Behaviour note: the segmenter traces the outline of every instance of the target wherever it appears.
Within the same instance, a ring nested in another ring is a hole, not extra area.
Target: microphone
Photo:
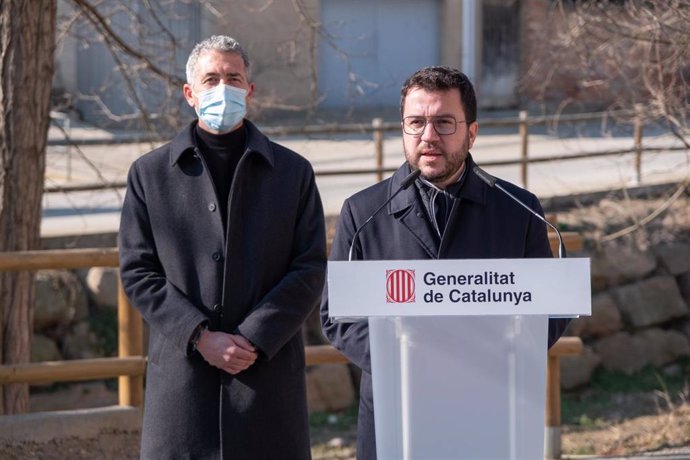
[[[567,254],[560,231],[552,224],[515,196],[508,191],[497,182],[497,178],[482,170],[479,166],[475,166],[472,171],[488,185],[493,188],[497,188],[507,195],[513,200],[519,204],[532,214],[545,223],[556,232],[559,243],[559,250],[558,252],[559,258],[566,258]]]
[[[379,212],[401,192],[409,187],[421,174],[421,170],[417,169],[404,178],[396,191],[378,208],[371,215],[355,232],[352,238],[352,241],[349,248],[348,261],[352,261],[352,255],[355,242],[358,236],[361,232]]]

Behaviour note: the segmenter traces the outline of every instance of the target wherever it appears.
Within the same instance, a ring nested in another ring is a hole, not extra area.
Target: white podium
[[[509,460],[542,459],[544,450],[544,424],[548,317],[589,315],[591,311],[589,258],[565,259],[517,259],[329,262],[329,313],[335,321],[369,320],[369,328],[378,460],[504,459]]]

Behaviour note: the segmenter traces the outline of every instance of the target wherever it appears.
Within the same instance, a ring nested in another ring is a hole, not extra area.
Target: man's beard
[[[431,183],[436,185],[446,182],[459,172],[467,157],[469,140],[467,136],[459,149],[451,153],[446,152],[434,144],[426,144],[443,153],[445,164],[443,170],[434,172],[427,174],[423,169],[421,177]],[[412,164],[411,157],[405,148],[405,157],[413,170],[422,169],[419,164],[423,156],[420,154],[416,156],[417,160],[416,164]],[[417,148],[421,150],[421,145]]]

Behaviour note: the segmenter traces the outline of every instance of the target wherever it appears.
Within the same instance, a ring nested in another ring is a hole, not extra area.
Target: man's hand
[[[250,367],[256,360],[258,355],[254,346],[243,336],[214,331],[204,330],[202,332],[197,345],[197,350],[208,363],[233,375],[237,374],[242,371]]]

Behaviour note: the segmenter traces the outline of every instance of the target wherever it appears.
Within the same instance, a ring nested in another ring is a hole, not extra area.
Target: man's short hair
[[[186,66],[186,76],[188,84],[193,84],[196,68],[197,61],[201,55],[209,51],[230,52],[235,53],[241,56],[244,62],[248,80],[250,73],[250,62],[248,54],[242,47],[237,40],[229,36],[221,35],[214,35],[197,44],[193,49],[189,56]]]
[[[454,89],[458,89],[462,105],[464,109],[466,120],[468,124],[476,121],[477,113],[476,95],[472,83],[466,75],[458,70],[445,66],[428,66],[417,71],[406,80],[401,89],[401,95],[400,112],[402,117],[406,97],[410,90],[414,88],[420,88],[430,92],[446,91]]]

